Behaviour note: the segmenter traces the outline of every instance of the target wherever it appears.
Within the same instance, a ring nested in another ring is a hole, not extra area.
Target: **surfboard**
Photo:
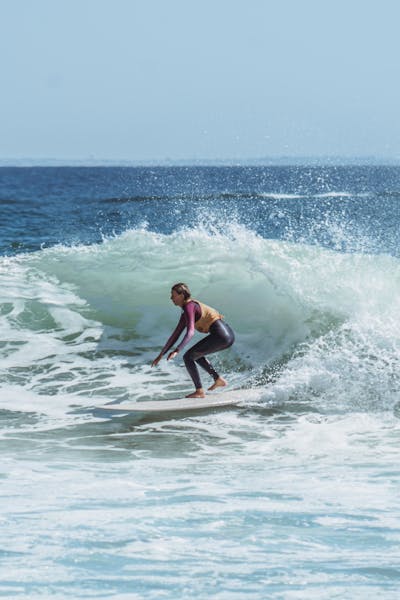
[[[169,400],[149,401],[125,402],[118,404],[109,404],[96,407],[104,411],[121,415],[126,414],[148,414],[174,412],[194,411],[219,408],[238,405],[243,399],[243,392],[239,390],[230,391],[207,395],[205,398],[180,398]]]

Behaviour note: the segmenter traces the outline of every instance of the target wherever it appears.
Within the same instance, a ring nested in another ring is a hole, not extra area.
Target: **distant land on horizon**
[[[102,167],[177,167],[181,166],[186,167],[192,166],[196,167],[229,166],[235,167],[246,166],[353,166],[400,166],[400,157],[354,156],[290,156],[247,158],[203,159],[138,159],[116,159],[96,158],[92,156],[79,159],[63,158],[0,158],[0,167]]]

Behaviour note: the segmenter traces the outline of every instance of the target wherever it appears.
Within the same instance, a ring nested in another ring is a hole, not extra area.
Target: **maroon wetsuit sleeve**
[[[178,323],[175,329],[166,343],[161,352],[161,354],[165,354],[174,344],[177,340],[185,328],[186,326],[186,318],[184,313],[183,312]]]
[[[186,324],[186,334],[177,348],[179,352],[190,340],[193,337],[195,329],[196,311],[198,305],[195,302],[191,301],[184,306],[184,312],[182,316],[184,317]]]

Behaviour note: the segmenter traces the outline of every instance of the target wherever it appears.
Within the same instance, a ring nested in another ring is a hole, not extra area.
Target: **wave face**
[[[2,380],[5,386],[21,386],[42,394],[71,394],[82,398],[104,396],[110,400],[125,398],[134,390],[139,396],[154,397],[176,394],[176,388],[188,389],[188,377],[179,360],[173,365],[163,363],[160,370],[148,368],[152,359],[165,342],[179,317],[179,313],[169,300],[170,286],[177,281],[187,281],[196,296],[219,309],[236,332],[237,340],[233,348],[214,359],[235,385],[260,388],[270,401],[315,401],[322,407],[391,408],[399,391],[400,271],[398,259],[390,256],[346,254],[311,246],[264,239],[248,229],[233,225],[222,233],[201,228],[185,230],[168,235],[135,229],[96,245],[71,247],[59,246],[12,258],[3,258],[1,266]]]

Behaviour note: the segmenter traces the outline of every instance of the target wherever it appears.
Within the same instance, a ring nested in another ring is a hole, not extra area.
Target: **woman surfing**
[[[167,360],[174,359],[194,335],[194,329],[208,335],[186,351],[183,357],[185,364],[196,390],[185,397],[192,398],[204,398],[205,394],[198,371],[197,364],[213,377],[214,382],[208,389],[212,391],[219,387],[227,386],[226,380],[217,373],[205,356],[229,348],[234,342],[235,336],[229,325],[223,320],[223,316],[216,310],[191,297],[191,293],[186,283],[176,283],[171,290],[171,301],[182,309],[182,314],[175,329],[158,356],[152,363],[152,367],[157,365],[161,359],[172,347],[186,327],[186,333],[179,345],[168,354]]]

